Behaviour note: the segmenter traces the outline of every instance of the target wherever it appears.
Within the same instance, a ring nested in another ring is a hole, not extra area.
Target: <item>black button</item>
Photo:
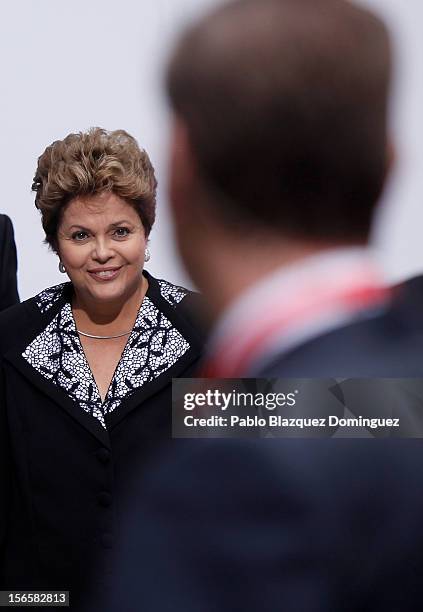
[[[102,448],[97,451],[96,455],[98,459],[101,463],[106,464],[109,462],[110,458],[110,451],[105,448]]]
[[[106,549],[111,549],[113,545],[113,536],[109,533],[103,533],[100,538],[101,546]]]
[[[105,507],[109,507],[111,505],[112,501],[112,497],[110,493],[106,492],[103,492],[98,495],[98,502],[101,506]]]

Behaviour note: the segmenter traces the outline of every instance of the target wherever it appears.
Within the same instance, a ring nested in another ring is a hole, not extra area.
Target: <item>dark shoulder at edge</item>
[[[19,340],[23,332],[27,330],[27,326],[30,322],[30,314],[28,308],[28,303],[34,298],[30,298],[30,300],[17,304],[11,306],[1,311],[0,312],[0,349],[2,353]]]
[[[183,292],[184,296],[176,303],[173,306],[180,315],[192,328],[195,332],[199,340],[203,343],[205,342],[209,332],[209,327],[207,322],[204,296],[198,292],[179,285],[177,285],[166,279],[155,279],[159,284],[163,282],[168,286],[173,287],[176,292]],[[161,291],[163,299],[167,299],[162,292]]]

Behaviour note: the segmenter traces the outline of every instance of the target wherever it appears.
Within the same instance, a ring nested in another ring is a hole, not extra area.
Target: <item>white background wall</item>
[[[3,8],[0,24],[0,57],[1,93],[0,132],[1,136],[0,159],[2,194],[0,210],[9,214],[14,223],[19,260],[19,283],[21,299],[63,280],[57,269],[57,259],[42,242],[43,235],[38,212],[30,189],[37,159],[47,145],[71,132],[97,126],[113,129],[122,128],[133,134],[150,154],[159,180],[158,217],[151,239],[152,258],[148,267],[152,273],[176,282],[188,284],[174,248],[166,198],[166,146],[169,120],[162,90],[163,66],[175,36],[187,21],[220,0],[121,0],[117,3],[110,0],[15,0]],[[423,223],[423,41],[421,34],[423,6],[420,0],[365,0],[368,4],[385,17],[392,30],[397,50],[397,77],[392,107],[392,125],[398,152],[398,164],[385,193],[383,212],[379,215],[374,237],[374,242],[389,279],[398,279],[423,270],[423,247],[420,227]]]

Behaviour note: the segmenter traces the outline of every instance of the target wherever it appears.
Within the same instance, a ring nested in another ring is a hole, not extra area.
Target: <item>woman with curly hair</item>
[[[118,531],[131,500],[127,497],[130,481],[142,472],[152,455],[171,434],[171,377],[190,376],[200,355],[201,341],[191,314],[197,296],[164,280],[156,280],[143,269],[149,257],[147,240],[155,218],[156,180],[148,155],[127,132],[94,128],[85,133],[71,134],[49,146],[39,158],[33,184],[36,205],[41,214],[46,241],[59,258],[59,269],[70,281],[41,291],[38,295],[0,315],[0,485],[0,582],[4,589],[69,589],[72,603],[79,602],[88,587],[105,592],[110,581],[111,561]]]

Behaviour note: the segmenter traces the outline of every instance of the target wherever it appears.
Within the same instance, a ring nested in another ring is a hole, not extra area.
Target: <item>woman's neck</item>
[[[136,287],[122,299],[114,301],[105,301],[91,300],[82,295],[79,295],[76,290],[72,305],[74,318],[78,329],[88,333],[97,333],[103,335],[124,332],[131,329],[134,323],[141,304],[148,288],[148,280],[143,276],[140,284]]]

